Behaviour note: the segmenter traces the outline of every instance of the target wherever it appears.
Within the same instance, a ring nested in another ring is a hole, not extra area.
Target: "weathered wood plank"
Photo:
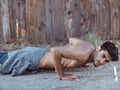
[[[63,41],[65,39],[65,35],[66,31],[65,28],[66,30],[64,23],[64,4],[62,0],[47,0],[46,3],[47,8],[46,6],[48,13],[47,11],[47,16],[49,17],[46,17],[47,19],[48,31],[49,29],[52,33],[48,35],[52,35],[50,36],[52,40],[59,41]]]
[[[42,43],[41,42],[45,43],[47,40],[47,32],[46,28],[47,30],[46,21],[46,0],[37,0],[36,4],[37,2],[36,7],[36,17],[37,21],[36,19],[37,23],[37,27],[36,28],[38,29],[36,33],[37,33],[38,43]]]
[[[26,38],[26,31],[27,33],[26,28],[26,0],[17,0],[17,17],[16,26],[18,22],[18,38],[21,39],[21,38],[24,39]]]
[[[119,30],[118,39],[120,39],[120,0],[117,0],[118,12],[119,23],[118,28],[119,26]]]
[[[102,30],[100,30],[102,33],[101,36],[98,36],[101,37],[102,39],[110,39],[110,32],[111,32],[111,27],[110,27],[110,5],[109,5],[110,2],[109,2],[109,0],[102,0],[101,2],[102,2],[101,7],[102,8],[101,14],[102,13],[101,20],[103,21],[101,22]],[[102,36],[102,37],[101,36]]]
[[[91,4],[92,6],[91,0],[71,0],[73,3],[73,12],[72,10],[73,14],[73,22],[72,26],[73,24],[72,30],[73,28],[73,36],[83,36],[91,30],[91,21],[92,23],[91,18],[92,9],[91,6],[92,8]]]
[[[82,14],[84,14],[82,10],[83,8],[83,2],[80,0],[81,1],[77,0],[69,0],[70,1],[67,3],[71,3],[72,7],[71,5],[71,8],[69,12],[71,12],[72,18],[71,17],[72,21],[71,19],[72,25],[72,31],[71,35],[74,36],[80,36],[82,32],[80,31],[82,31],[81,28],[84,21],[84,17],[83,19],[84,15]],[[69,14],[69,13],[68,12],[68,14]]]
[[[26,16],[27,20],[26,18],[27,32],[27,38],[29,42],[34,43],[38,42],[37,33],[36,32],[38,31],[37,27],[37,23],[36,19],[37,21],[36,16],[37,16],[36,13],[36,3],[37,5],[36,1],[38,0],[26,0]]]
[[[66,35],[68,38],[73,36],[74,32],[73,25],[73,0],[65,0],[64,4],[65,6],[65,23],[66,31]]]
[[[52,5],[52,0],[46,0],[46,18],[47,32],[47,40],[49,43],[52,39],[52,32],[53,28],[52,25],[53,27],[52,18],[52,12],[53,14]]]
[[[64,25],[64,2],[61,0],[52,0],[54,1],[53,4],[53,34],[52,32],[55,41],[64,41],[66,36],[65,37],[66,33],[65,30],[66,32],[65,28],[66,29]]]
[[[103,39],[109,38],[110,30],[111,32],[110,23],[110,13],[109,0],[92,0],[92,31],[93,29],[96,34],[98,33],[99,37],[101,37]]]
[[[118,4],[117,0],[110,0],[110,14],[111,20],[110,18],[111,22],[110,20],[111,26],[111,32],[112,34],[111,35],[112,39],[117,39],[119,35],[119,18],[118,14],[119,16],[118,9],[117,2]]]
[[[0,1],[0,13],[1,11],[0,16],[0,42],[2,42],[3,38],[2,32],[3,34],[2,27],[2,9],[1,0]]]
[[[13,1],[8,0],[9,13],[9,17],[10,27],[11,38],[14,39],[18,38],[17,37],[16,32],[16,22],[17,18],[16,14],[17,10],[17,5],[16,1],[18,0],[11,0]]]
[[[9,21],[9,17],[8,4],[8,0],[3,0],[1,1],[2,11],[2,21],[3,33],[3,37],[5,42],[7,42],[11,39],[10,34],[10,28]]]

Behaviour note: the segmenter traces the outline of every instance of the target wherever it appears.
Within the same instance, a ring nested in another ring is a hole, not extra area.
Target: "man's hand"
[[[60,79],[61,80],[68,80],[72,81],[80,78],[77,78],[79,77],[74,76],[71,74],[65,74],[61,76]]]
[[[89,67],[89,65],[87,64],[83,65],[81,66],[83,67]]]

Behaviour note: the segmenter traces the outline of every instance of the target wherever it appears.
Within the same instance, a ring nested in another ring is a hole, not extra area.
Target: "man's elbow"
[[[60,55],[60,51],[59,48],[55,47],[54,48],[50,48],[52,49],[50,50],[53,55],[58,56]]]

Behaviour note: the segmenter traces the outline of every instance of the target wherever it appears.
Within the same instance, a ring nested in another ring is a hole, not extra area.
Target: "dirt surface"
[[[89,64],[89,67],[81,67],[73,69],[65,69],[64,71],[67,73],[69,73],[79,77],[79,79],[74,81],[63,81],[58,79],[57,74],[53,71],[55,70],[44,70],[38,73],[34,74],[27,74],[19,76],[13,77],[10,76],[10,74],[6,75],[0,75],[0,90],[120,90],[120,79],[119,81],[120,73],[120,61],[117,62],[109,63],[103,66],[98,67],[94,67],[93,64]],[[4,51],[13,50],[19,47],[23,47],[26,45],[18,46],[20,45],[16,46],[9,44],[11,45],[5,45],[2,47],[0,47]],[[118,81],[116,82],[114,78],[114,71],[113,66],[114,64],[117,68],[118,76]]]
[[[15,77],[11,77],[10,74],[6,75],[0,75],[0,90],[120,90],[120,79],[119,81],[120,73],[120,60],[119,62],[115,63],[117,62],[111,63],[117,67],[118,77],[118,81],[116,82],[114,78],[114,72],[113,67],[110,63],[103,66],[97,67],[97,68],[92,65],[94,64],[88,64],[91,66],[87,67],[82,67],[74,69],[68,69],[64,70],[65,72],[70,73],[76,76],[79,76],[80,78],[80,79],[73,81],[62,81],[58,79],[57,74],[53,71],[55,70],[44,70],[40,72],[35,74],[31,74],[23,75]]]

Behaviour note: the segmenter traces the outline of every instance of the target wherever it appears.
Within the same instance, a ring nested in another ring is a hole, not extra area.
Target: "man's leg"
[[[0,64],[3,64],[6,60],[8,57],[8,53],[6,52],[0,52]]]

